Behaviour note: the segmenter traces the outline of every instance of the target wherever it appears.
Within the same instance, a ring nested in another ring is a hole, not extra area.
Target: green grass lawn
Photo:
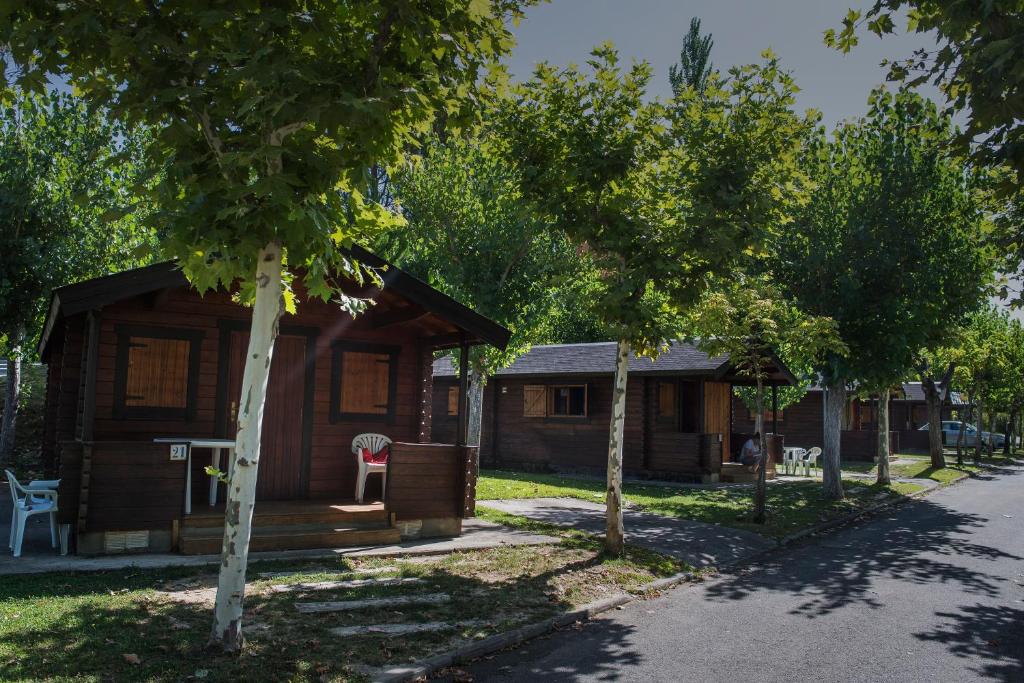
[[[847,496],[842,502],[828,501],[822,497],[820,481],[808,481],[772,483],[768,489],[769,521],[764,525],[753,524],[743,518],[753,507],[753,487],[730,487],[699,489],[630,483],[623,484],[624,500],[645,511],[670,516],[752,530],[773,537],[781,537],[823,521],[835,518],[884,500],[896,498],[921,490],[922,486],[909,483],[896,483],[889,487],[880,487],[869,482],[848,480],[844,482]],[[605,484],[601,480],[558,475],[489,470],[482,470],[477,485],[477,500],[544,497],[568,497],[598,502],[604,501]]]
[[[942,484],[948,484],[981,472],[984,469],[974,465],[972,456],[967,457],[963,466],[957,465],[955,456],[946,455],[946,468],[932,468],[929,456],[917,454],[897,454],[898,458],[904,460],[912,460],[913,462],[890,464],[890,476],[902,478],[923,479],[929,479]],[[865,462],[851,462],[842,464],[843,472],[854,472],[866,474],[874,474],[878,471],[875,463]],[[983,458],[982,462],[986,465],[1004,465],[1010,462],[1001,457],[996,458]]]
[[[212,620],[213,568],[193,568],[8,576],[0,578],[0,681],[52,681],[365,681],[365,667],[403,664],[624,591],[633,591],[654,579],[689,569],[684,563],[631,547],[624,558],[604,557],[596,540],[566,534],[560,545],[507,547],[412,560],[380,559],[369,561],[326,560],[264,563],[250,567],[244,615],[245,648],[238,658],[204,650]],[[443,591],[453,597],[449,604],[365,608],[357,611],[307,615],[296,611],[295,601],[325,601]],[[274,585],[338,579],[337,571],[395,568],[372,577],[398,576],[422,578],[421,584],[318,590],[312,593],[274,592]],[[329,632],[331,627],[378,623],[442,621],[450,623],[478,619],[453,631],[398,636],[366,635],[340,637]],[[258,571],[300,571],[294,576],[260,579]]]

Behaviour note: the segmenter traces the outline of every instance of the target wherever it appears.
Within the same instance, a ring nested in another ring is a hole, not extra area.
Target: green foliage
[[[865,13],[851,9],[843,20],[841,30],[829,29],[825,34],[825,44],[847,52],[858,43],[857,29],[866,23],[867,29],[879,36],[895,33],[898,16],[906,11],[908,31],[937,38],[938,48],[933,50],[920,49],[907,58],[890,62],[890,79],[905,81],[911,87],[930,81],[943,90],[951,107],[968,113],[967,126],[958,139],[964,150],[984,165],[1009,164],[1018,174],[1008,179],[1005,189],[1018,193],[1020,176],[1024,171],[1024,68],[1024,11],[1019,0],[988,0],[984,2],[948,2],[940,0],[877,0]]]
[[[271,3],[177,0],[154,3],[113,0],[99,4],[35,1],[0,17],[0,38],[16,68],[15,79],[24,88],[42,90],[48,75],[57,75],[120,120],[153,126],[153,138],[146,147],[148,169],[160,173],[154,194],[159,209],[154,222],[166,233],[162,246],[167,255],[177,257],[188,278],[201,290],[253,277],[258,250],[273,242],[282,244],[291,273],[299,269],[311,294],[359,308],[334,285],[334,275],[364,275],[339,249],[401,222],[399,218],[363,196],[365,170],[377,164],[390,165],[442,115],[451,129],[473,121],[486,68],[514,43],[506,22],[532,0],[436,0],[414,4],[377,1],[354,3],[288,0]]]
[[[699,18],[693,17],[691,21],[688,33],[683,40],[679,65],[670,65],[669,78],[674,94],[678,96],[687,88],[691,88],[703,93],[713,68],[710,59],[710,53],[713,46],[712,34],[702,35],[700,29],[701,23]]]
[[[831,355],[819,368],[827,381],[836,378],[855,380],[863,386],[880,388],[903,379],[919,349],[939,346],[947,334],[980,301],[991,270],[982,242],[985,228],[973,178],[964,168],[963,162],[947,153],[946,144],[952,133],[951,123],[930,102],[904,90],[894,95],[879,89],[872,94],[868,116],[839,126],[831,140],[820,131],[808,141],[804,164],[816,187],[794,227],[779,240],[778,276],[786,291],[809,313],[834,318],[841,338],[850,350],[848,356]]]
[[[20,344],[20,329],[29,343],[37,338],[54,287],[137,265],[149,259],[155,236],[147,225],[148,213],[145,201],[137,199],[134,190],[142,175],[138,151],[148,138],[144,132],[127,128],[79,100],[60,94],[18,95],[8,104],[0,107],[0,211],[4,218],[4,229],[0,231],[0,353],[11,354]],[[24,352],[32,358],[34,344]]]
[[[736,274],[726,282],[722,282],[706,295],[691,317],[689,328],[698,334],[697,345],[711,355],[728,354],[738,373],[759,384],[767,380],[767,370],[777,357],[785,358],[798,367],[812,366],[828,354],[844,354],[845,346],[839,338],[835,322],[824,316],[807,315],[784,297],[778,287],[765,277],[752,277]]]
[[[509,346],[503,351],[490,347],[478,349],[471,360],[477,371],[488,375],[505,366],[535,343],[547,341],[549,320],[562,298],[573,297],[575,306],[581,306],[584,293],[576,287],[577,278],[586,279],[587,261],[578,257],[567,238],[531,213],[523,202],[514,167],[501,162],[479,138],[450,137],[445,144],[433,139],[422,152],[422,160],[407,164],[394,175],[392,189],[411,229],[390,232],[377,241],[380,253],[401,263],[404,268],[484,315],[505,325],[513,332]]]
[[[605,45],[593,51],[588,74],[573,65],[560,70],[542,63],[531,79],[514,90],[515,105],[503,109],[499,141],[505,153],[519,165],[524,198],[543,220],[562,231],[594,260],[601,277],[595,291],[596,314],[612,338],[627,341],[641,353],[655,354],[664,340],[677,336],[682,313],[698,301],[713,274],[721,272],[785,221],[791,194],[797,194],[795,164],[798,142],[810,122],[791,113],[795,85],[770,54],[762,65],[734,68],[726,79],[712,74],[703,93],[685,87],[669,107],[645,96],[652,72],[644,62],[623,71],[613,46]]]

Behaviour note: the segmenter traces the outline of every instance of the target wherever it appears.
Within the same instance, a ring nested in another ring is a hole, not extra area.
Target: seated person
[[[755,433],[752,437],[745,442],[741,450],[740,457],[740,462],[744,465],[751,466],[756,473],[760,466],[762,459],[759,445],[760,443],[760,433]]]

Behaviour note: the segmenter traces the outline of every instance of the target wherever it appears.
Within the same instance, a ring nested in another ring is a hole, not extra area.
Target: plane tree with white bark
[[[337,302],[340,313],[359,311],[363,303],[344,294],[337,282],[346,279],[364,281],[375,274],[349,258],[343,248],[399,223],[401,219],[361,195],[366,168],[394,164],[441,115],[450,128],[473,121],[478,109],[478,93],[488,67],[514,44],[508,25],[531,0],[463,0],[416,3],[374,0],[359,3],[287,0],[271,3],[112,0],[102,3],[36,1],[0,16],[0,40],[13,73],[7,86],[43,91],[49,77],[61,79],[119,119],[146,124],[155,131],[145,159],[159,180],[153,195],[159,209],[153,222],[165,237],[163,247],[200,292],[217,286],[237,291],[240,300],[252,305],[252,321],[240,400],[234,465],[228,495],[223,548],[211,643],[233,652],[242,646],[242,606],[267,382],[280,316],[296,304],[289,285],[300,277],[310,295]]]
[[[799,191],[794,182],[799,142],[810,122],[792,113],[795,84],[769,53],[761,65],[732,68],[727,76],[712,73],[701,91],[683,86],[669,105],[646,97],[652,70],[643,62],[621,69],[615,49],[609,43],[593,50],[586,72],[573,65],[560,69],[544,63],[512,92],[511,104],[502,111],[500,143],[517,167],[525,201],[556,230],[563,232],[593,259],[601,278],[592,301],[593,310],[617,342],[614,386],[608,446],[606,551],[620,555],[624,548],[621,483],[628,364],[633,353],[656,356],[666,343],[679,335],[682,315],[701,298],[712,274],[724,272],[743,252],[751,250],[786,219],[790,194]]]

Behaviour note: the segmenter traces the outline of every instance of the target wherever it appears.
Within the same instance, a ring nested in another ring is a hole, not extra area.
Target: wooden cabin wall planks
[[[476,483],[468,481],[466,473],[466,458],[473,456],[471,448],[442,444],[425,444],[394,442],[392,446],[388,464],[387,509],[395,514],[397,521],[437,518],[462,518],[466,508],[465,496],[468,486]]]
[[[247,310],[232,303],[227,295],[213,292],[203,297],[183,288],[170,291],[155,312],[140,297],[109,305],[104,309],[97,352],[95,441],[149,440],[155,436],[213,436],[215,429],[221,320],[246,321]],[[425,419],[421,397],[424,390],[423,353],[427,353],[416,334],[397,325],[375,331],[363,320],[339,322],[337,309],[319,301],[303,302],[298,316],[284,316],[282,325],[310,326],[321,330],[316,342],[308,497],[323,498],[353,495],[357,464],[350,450],[353,437],[365,431],[380,431],[396,441],[416,441],[429,434],[422,423]],[[116,325],[151,325],[202,331],[195,417],[191,420],[115,419],[113,413],[117,344]],[[399,346],[394,418],[390,424],[376,424],[354,419],[331,423],[329,419],[332,363],[331,331],[352,340]],[[79,394],[77,390],[67,391],[69,381],[80,376],[81,367],[76,367],[63,378],[58,414],[63,417],[63,403]],[[71,331],[82,324],[83,316],[74,316],[65,323]],[[67,357],[76,350],[69,345],[62,355],[62,373],[68,369]],[[193,474],[202,477],[202,463],[196,461]],[[80,341],[76,363],[82,358]]]

